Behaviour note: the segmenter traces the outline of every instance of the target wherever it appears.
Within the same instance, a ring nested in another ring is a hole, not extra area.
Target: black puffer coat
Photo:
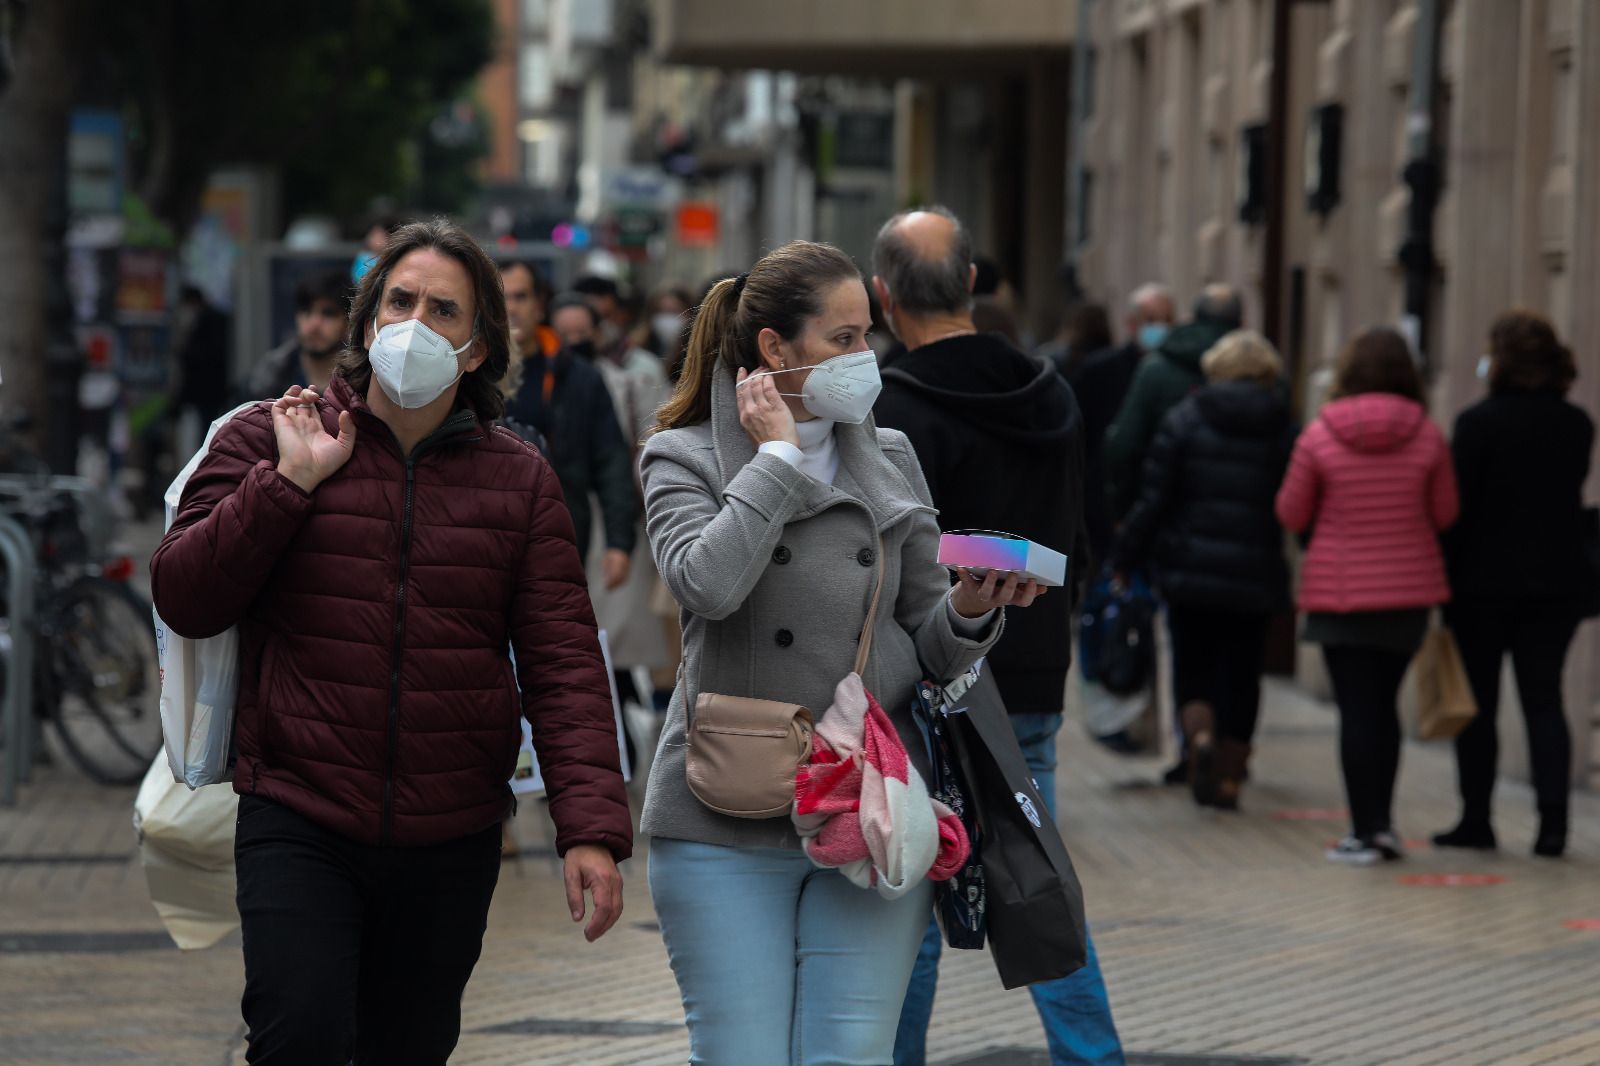
[[[1178,404],[1162,423],[1147,459],[1138,500],[1113,549],[1114,566],[1123,571],[1153,562],[1156,583],[1168,603],[1252,613],[1270,613],[1289,606],[1289,573],[1283,550],[1283,533],[1275,517],[1274,502],[1291,454],[1296,429],[1280,390],[1246,382],[1212,384]]]

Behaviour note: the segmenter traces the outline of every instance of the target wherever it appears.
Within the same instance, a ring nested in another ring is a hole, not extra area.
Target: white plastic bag
[[[231,780],[233,771],[230,758],[238,673],[238,634],[234,627],[204,640],[190,640],[172,632],[153,610],[161,673],[160,711],[167,761],[174,780],[184,782],[191,789]],[[212,422],[202,446],[181,469],[165,492],[165,530],[173,524],[185,485],[207,453],[218,430],[235,415],[259,402],[252,400]]]
[[[533,744],[531,729],[526,716],[520,716],[522,739],[516,768],[509,783],[513,793],[518,795],[541,794],[546,790]],[[618,736],[619,755],[624,781],[631,781],[631,770],[626,747],[624,721],[612,666],[607,633],[602,628],[598,634],[607,676],[610,680],[615,725]]]
[[[191,791],[172,779],[158,754],[146,776],[136,798],[133,819],[151,898],[160,918],[178,947],[189,950],[211,947],[239,925],[235,896],[234,841],[238,799],[230,785],[213,785]]]

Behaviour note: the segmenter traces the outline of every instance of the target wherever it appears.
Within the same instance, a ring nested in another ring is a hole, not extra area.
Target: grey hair
[[[973,305],[971,286],[972,251],[970,237],[958,217],[946,207],[935,205],[897,213],[881,227],[874,244],[872,256],[874,273],[884,282],[898,309],[915,314],[960,312],[970,310]],[[926,257],[901,231],[901,224],[911,215],[920,212],[939,216],[953,223],[953,237],[948,253],[937,259]]]
[[[1171,289],[1164,284],[1153,282],[1148,282],[1135,289],[1128,298],[1127,305],[1127,311],[1131,314],[1137,314],[1142,312],[1144,303],[1153,299],[1164,299],[1170,308],[1175,308],[1176,304]]]
[[[1198,320],[1210,321],[1231,329],[1238,329],[1243,323],[1243,310],[1241,296],[1233,286],[1221,282],[1206,285],[1194,306],[1194,317]]]

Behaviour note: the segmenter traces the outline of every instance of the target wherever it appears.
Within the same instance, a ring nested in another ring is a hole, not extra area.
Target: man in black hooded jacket
[[[944,530],[985,529],[1017,534],[1069,555],[1069,588],[1076,584],[1086,546],[1084,518],[1084,425],[1073,393],[1051,364],[1027,355],[999,334],[978,334],[971,319],[974,272],[969,238],[957,218],[941,207],[895,215],[880,231],[874,249],[874,291],[901,344],[883,362],[883,392],[873,409],[878,425],[906,433],[918,457]],[[988,658],[1030,767],[1054,817],[1055,736],[1060,729],[1071,649],[1069,589],[1062,589],[1009,616],[1004,636]],[[1123,1055],[1092,943],[1086,967],[1066,978],[1031,986],[1055,1064],[1118,1063]],[[914,971],[902,1015],[895,1056],[897,1066],[921,1064],[937,974],[941,935],[932,927]]]

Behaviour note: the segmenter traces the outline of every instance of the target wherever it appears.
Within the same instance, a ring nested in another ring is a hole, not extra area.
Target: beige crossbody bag
[[[689,730],[686,758],[687,783],[692,793],[707,807],[726,816],[757,819],[789,815],[795,801],[796,768],[811,754],[814,714],[803,705],[704,692],[698,696]],[[854,671],[863,676],[870,652],[875,619],[884,582],[883,549],[879,539],[877,582],[858,645]]]

